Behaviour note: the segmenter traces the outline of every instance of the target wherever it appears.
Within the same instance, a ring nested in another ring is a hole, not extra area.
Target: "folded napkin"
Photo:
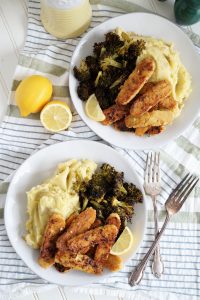
[[[53,286],[41,279],[28,268],[14,251],[7,237],[3,217],[3,209],[7,190],[14,171],[35,151],[41,148],[57,142],[79,139],[87,139],[101,142],[101,139],[92,132],[80,118],[69,99],[68,82],[68,68],[72,54],[80,38],[63,41],[58,40],[46,32],[40,22],[40,8],[39,1],[29,0],[28,27],[26,43],[21,53],[14,77],[8,112],[3,121],[0,130],[0,252],[0,299],[8,299],[11,295],[13,297]],[[140,250],[124,267],[121,271],[113,274],[104,280],[100,279],[90,286],[84,287],[66,288],[70,291],[102,295],[114,295],[134,299],[179,299],[199,299],[200,295],[200,215],[200,188],[198,186],[191,195],[179,214],[172,219],[161,242],[161,250],[165,265],[165,272],[161,279],[157,279],[152,275],[149,262],[144,278],[139,286],[131,288],[128,284],[128,275],[139,262],[150,246],[154,238],[154,227],[151,201],[147,199],[148,209],[148,220],[146,233]],[[73,112],[73,119],[70,130],[52,135],[46,131],[40,123],[38,114],[31,115],[27,118],[22,118],[14,102],[14,94],[20,80],[32,74],[40,74],[46,76],[53,82],[54,90],[54,98],[64,100],[70,105]],[[161,150],[162,166],[162,193],[159,199],[161,203],[161,210],[159,218],[161,227],[164,217],[164,207],[162,206],[170,192],[180,180],[187,171],[199,174],[200,144],[200,118],[198,118],[191,127],[178,138],[166,146]],[[127,1],[94,1],[91,28],[112,17],[118,16],[128,11],[143,10]],[[146,155],[145,151],[129,151],[118,148],[115,149],[128,158],[142,181]],[[200,46],[199,37],[186,28],[185,30],[193,40],[196,46]],[[11,212],[11,218],[14,218],[14,212]]]

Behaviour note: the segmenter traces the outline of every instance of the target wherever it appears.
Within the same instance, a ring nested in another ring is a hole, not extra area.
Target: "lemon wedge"
[[[52,132],[56,132],[64,130],[68,128],[71,123],[72,119],[72,114],[70,109],[68,105],[64,102],[57,100],[53,100],[55,101],[51,101],[48,103],[46,105],[42,110],[40,115],[40,119],[44,127],[48,130]]]
[[[102,110],[96,98],[95,94],[92,94],[88,99],[85,106],[85,110],[88,117],[92,119],[92,120],[99,121],[99,122],[104,120],[105,119],[105,115],[104,115]]]
[[[113,255],[120,255],[124,254],[129,251],[133,243],[133,236],[131,230],[126,226],[125,228],[115,243],[111,249],[110,253]]]

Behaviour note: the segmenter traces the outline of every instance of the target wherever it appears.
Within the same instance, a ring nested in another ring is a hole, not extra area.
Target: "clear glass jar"
[[[89,25],[91,20],[92,12],[91,6],[88,0],[41,0],[41,20],[43,25],[47,32],[60,39],[72,38],[80,35],[87,29]]]

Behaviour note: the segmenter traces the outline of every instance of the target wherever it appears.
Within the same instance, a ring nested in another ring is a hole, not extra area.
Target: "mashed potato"
[[[36,249],[40,248],[45,227],[50,216],[54,212],[62,214],[65,219],[74,212],[79,210],[79,197],[78,193],[81,182],[90,180],[97,167],[96,163],[90,160],[84,160],[78,161],[73,159],[66,162],[59,164],[54,176],[43,183],[34,187],[29,191],[27,193],[27,198],[28,202],[27,207],[29,218],[26,224],[27,233],[25,237],[27,244]]]

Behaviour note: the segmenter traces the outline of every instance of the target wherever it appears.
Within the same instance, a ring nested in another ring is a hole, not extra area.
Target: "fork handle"
[[[159,243],[158,243],[154,253],[154,256],[152,266],[152,271],[153,275],[157,278],[160,278],[164,271],[164,266],[160,253],[160,247]],[[159,231],[158,228],[158,214],[156,201],[156,197],[155,195],[153,196],[152,197],[154,211],[154,215],[155,231],[155,238],[156,238]]]
[[[138,285],[142,279],[143,277],[144,271],[146,267],[147,263],[154,252],[157,245],[165,229],[171,218],[169,214],[167,214],[165,221],[161,229],[152,245],[147,253],[142,260],[136,267],[135,269],[131,274],[129,278],[129,284],[132,286]]]

